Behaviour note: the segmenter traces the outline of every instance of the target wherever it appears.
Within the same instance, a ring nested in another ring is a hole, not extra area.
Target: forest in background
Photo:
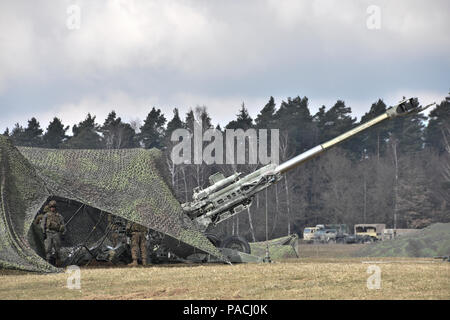
[[[352,138],[331,150],[285,174],[284,179],[256,197],[250,209],[232,218],[218,226],[216,232],[224,234],[238,234],[252,241],[264,240],[266,232],[266,213],[268,217],[268,233],[270,238],[301,232],[305,226],[320,224],[345,223],[351,227],[358,223],[384,223],[391,228],[422,228],[436,222],[450,222],[450,96],[440,103],[427,115],[417,114],[386,121]],[[177,108],[173,110],[173,116],[169,121],[160,109],[153,107],[143,122],[137,121],[126,123],[112,110],[102,124],[97,123],[95,115],[88,114],[84,120],[71,128],[72,135],[68,135],[69,127],[56,117],[48,124],[44,132],[36,118],[31,118],[26,127],[16,124],[11,131],[7,128],[3,134],[10,137],[16,146],[82,149],[158,148],[164,151],[173,189],[180,202],[190,201],[194,187],[208,187],[208,176],[219,171],[227,176],[237,171],[245,175],[257,169],[260,165],[224,165],[188,164],[176,165],[171,162],[170,153],[174,143],[170,138],[174,129],[185,128],[193,132],[194,122],[201,119],[204,130],[212,127],[212,119],[206,106],[197,106],[182,117]],[[280,163],[357,126],[383,113],[389,107],[380,99],[373,103],[366,114],[358,121],[343,101],[339,100],[331,107],[322,106],[316,114],[311,114],[307,97],[297,97],[284,100],[277,106],[272,96],[256,117],[252,120],[243,102],[235,119],[224,126],[217,125],[215,129],[222,132],[226,129],[279,129],[280,147]]]

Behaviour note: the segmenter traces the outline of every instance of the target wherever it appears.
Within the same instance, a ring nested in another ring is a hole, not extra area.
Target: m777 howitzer
[[[206,232],[216,225],[243,211],[250,206],[255,195],[282,179],[284,173],[311,159],[334,146],[351,137],[383,121],[397,117],[420,112],[434,104],[431,104],[424,107],[414,106],[414,98],[403,100],[396,105],[387,109],[384,113],[371,120],[352,129],[293,158],[285,162],[278,165],[273,163],[265,166],[241,178],[241,173],[236,173],[226,178],[222,173],[215,173],[209,177],[210,186],[202,190],[198,189],[194,189],[193,200],[182,205],[184,211],[190,219],[196,223],[201,231]]]

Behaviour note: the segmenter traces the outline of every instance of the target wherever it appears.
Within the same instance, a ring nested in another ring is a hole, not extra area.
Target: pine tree
[[[413,228],[422,228],[427,226],[433,222],[433,205],[429,198],[431,198],[430,189],[427,185],[429,180],[427,178],[424,171],[424,163],[421,163],[422,159],[418,156],[405,156],[401,161],[401,166],[399,175],[397,212],[398,214],[398,223],[400,227]]]
[[[191,109],[186,115],[185,122],[186,128],[192,133],[194,132],[194,128],[195,116],[193,110]]]
[[[15,146],[24,146],[26,142],[25,136],[24,133],[24,128],[18,124],[17,122],[11,132],[10,137],[12,141]]]
[[[113,109],[108,115],[104,122],[104,123],[100,129],[101,134],[102,133],[105,143],[106,148],[109,149],[115,149],[116,143],[116,130],[119,125],[121,121],[121,119],[116,117],[116,113]]]
[[[64,127],[64,126],[61,121],[61,120],[56,117],[54,117],[54,118],[50,123],[47,128],[46,132],[43,137],[44,146],[48,148],[59,148],[60,146],[68,137],[66,133],[69,128],[69,126]]]
[[[227,124],[226,129],[243,129],[244,131],[248,129],[253,127],[253,120],[250,116],[247,109],[246,108],[244,102],[243,102],[240,109],[236,120],[233,120]]]
[[[100,149],[104,147],[104,143],[102,138],[99,133],[100,131],[100,127],[95,121],[96,116],[92,117],[89,112],[86,119],[78,124],[73,126],[72,129],[73,135],[67,142],[62,145],[63,148],[74,149]]]
[[[440,154],[447,151],[450,154],[450,96],[443,101],[434,109],[429,113],[429,120],[428,125],[425,131],[425,141],[427,146],[432,148],[436,150]]]
[[[257,116],[255,120],[255,128],[260,129],[267,130],[268,151],[271,155],[272,151],[272,146],[269,142],[272,138],[272,133],[271,129],[279,129],[280,125],[277,120],[276,109],[276,105],[272,95],[266,105],[262,109]],[[260,130],[258,133],[258,139],[262,138]]]
[[[378,125],[374,127],[370,128],[361,134],[361,142],[360,151],[365,154],[372,155],[376,155],[378,159],[383,155],[386,149],[386,142],[389,137],[389,133],[391,128],[391,122],[387,122]],[[365,114],[361,119],[360,124],[362,124],[386,112],[387,106],[380,98],[377,102],[372,104],[370,111]]]
[[[3,134],[4,136],[9,137],[10,134],[9,129],[8,127],[7,127]]]
[[[176,108],[174,108],[173,113],[173,118],[168,122],[167,127],[165,133],[164,143],[166,148],[165,152],[167,160],[166,163],[167,163],[172,182],[171,185],[177,198],[183,200],[183,194],[188,191],[182,188],[186,186],[181,182],[187,182],[182,179],[182,175],[185,171],[186,167],[181,165],[181,167],[173,162],[172,155],[173,146],[179,142],[171,140],[173,132],[178,129],[182,129],[186,127],[179,115],[179,110]]]
[[[169,121],[167,125],[166,134],[166,138],[169,141],[173,131],[174,131],[177,129],[184,128],[185,126],[181,119],[179,115],[179,112],[177,108],[176,107],[173,111],[174,116],[173,116],[172,120]]]
[[[154,106],[144,122],[144,125],[140,128],[141,132],[140,131],[139,137],[143,144],[146,149],[155,148],[163,149],[164,145],[163,141],[165,134],[164,126],[166,122],[166,119],[159,108],[157,111]]]
[[[395,139],[397,139],[398,149],[401,154],[418,152],[423,149],[424,141],[424,121],[428,118],[422,114],[415,114],[409,115],[406,117],[398,117],[392,120],[392,132],[391,136]],[[413,106],[416,107],[420,105],[417,99],[413,99]]]
[[[298,154],[307,150],[315,145],[315,125],[308,106],[308,97],[300,98],[299,96],[293,99],[289,98],[287,102],[283,101],[275,115],[277,122],[276,126],[283,129],[281,135],[287,135],[289,139],[289,145],[293,154]]]
[[[202,130],[204,131],[213,127],[211,121],[212,120],[207,111],[207,110],[206,106],[197,106],[195,109],[195,111],[196,119],[202,123]]]
[[[28,122],[28,126],[24,129],[23,134],[23,142],[22,146],[37,147],[43,146],[42,145],[42,137],[43,131],[40,127],[40,125],[38,121],[33,117]]]
[[[276,124],[276,107],[275,102],[273,97],[271,96],[268,102],[263,108],[258,115],[255,120],[256,127],[262,129],[270,129],[275,128]]]
[[[111,111],[108,115],[103,125],[100,129],[100,131],[103,135],[104,142],[107,149],[112,149],[133,148],[138,146],[136,139],[136,135],[135,131],[130,124],[122,122],[120,117],[117,118],[115,111]]]
[[[319,108],[319,111],[314,115],[313,120],[317,123],[317,127],[321,130],[325,128],[326,118],[325,119],[326,111],[326,107],[327,106],[323,105]]]
[[[333,107],[326,111],[323,121],[325,121],[324,125],[326,129],[322,132],[321,139],[322,141],[326,141],[331,139],[353,128],[356,118],[351,118],[351,108],[346,106],[344,101],[338,100]]]
[[[320,131],[319,134],[319,141],[322,143],[348,131],[355,127],[356,119],[351,117],[351,108],[346,106],[344,101],[338,100],[335,105],[319,117],[320,121],[319,126]],[[357,135],[344,142],[340,146],[342,148],[353,152],[359,156],[359,152],[361,143],[361,136]],[[320,108],[319,112],[323,112],[325,110]]]

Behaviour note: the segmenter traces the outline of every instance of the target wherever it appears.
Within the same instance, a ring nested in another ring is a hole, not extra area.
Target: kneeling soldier
[[[46,261],[49,263],[52,255],[52,249],[56,250],[55,251],[56,260],[55,265],[59,267],[60,261],[61,235],[65,233],[65,227],[64,220],[61,214],[56,211],[56,201],[53,200],[49,202],[49,211],[44,215],[43,220],[44,242],[46,257]]]

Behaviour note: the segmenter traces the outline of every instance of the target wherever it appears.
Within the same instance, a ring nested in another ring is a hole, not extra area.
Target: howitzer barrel
[[[324,151],[322,145],[319,145],[315,147],[289,160],[281,164],[275,168],[275,173],[283,173],[292,169],[304,162],[305,162],[320,154],[320,153]]]
[[[241,178],[239,172],[226,178],[221,174],[216,173],[210,177],[210,186],[202,190],[198,188],[194,189],[193,201],[182,204],[183,209],[190,218],[196,222],[198,227],[205,231],[210,227],[224,221],[248,208],[251,204],[256,194],[266,189],[283,178],[282,174],[307,161],[335,145],[387,119],[399,116],[422,111],[430,106],[423,107],[418,107],[418,102],[412,99],[402,101],[397,105],[388,109],[382,114],[369,121],[354,128],[287,161],[279,165],[273,164],[269,164]]]
[[[284,173],[309,160],[335,145],[357,134],[362,131],[367,129],[387,119],[423,111],[435,103],[422,107],[413,107],[413,98],[402,100],[399,104],[386,110],[386,112],[377,117],[346,132],[297,156],[281,164],[275,168],[275,173]]]

